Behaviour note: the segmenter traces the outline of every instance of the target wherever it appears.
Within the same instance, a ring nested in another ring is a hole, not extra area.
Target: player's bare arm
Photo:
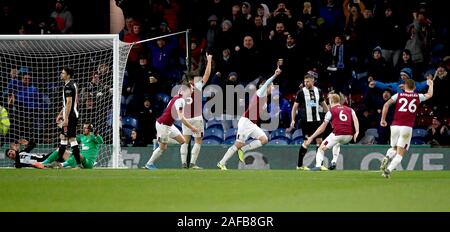
[[[354,110],[352,110],[352,117],[354,125],[355,131],[355,133],[353,137],[353,138],[356,143],[356,140],[359,134],[359,123],[358,119]]]
[[[295,102],[292,108],[291,115],[291,122],[290,127],[291,129],[294,128],[295,124],[295,119],[296,115],[299,105],[299,103]]]
[[[192,132],[196,133],[198,132],[197,128],[195,128],[192,124],[188,122],[184,115],[184,108],[180,108],[182,109],[177,109],[178,118],[180,118],[180,121],[186,126],[190,129],[192,130]]]
[[[309,146],[313,140],[314,139],[319,135],[323,133],[325,130],[328,124],[327,120],[326,122],[325,120],[316,130],[313,135],[310,136],[304,143],[305,146]]]
[[[326,101],[323,101],[321,104],[321,105],[325,114],[326,113],[329,111],[329,108],[327,104],[326,105]]]
[[[433,94],[433,81],[431,80],[427,80],[428,90],[428,91],[425,95],[424,93],[425,99],[426,100],[427,100],[431,98],[432,98]]]
[[[72,97],[67,97],[66,100],[66,105],[64,119],[63,128],[64,126],[64,131],[68,130],[67,129],[68,124],[69,120],[69,116],[72,105]]]
[[[212,65],[212,60],[213,56],[207,53],[206,52],[207,64],[206,69],[202,79],[203,84],[207,83],[207,82],[209,79],[211,73]]]
[[[383,106],[381,118],[380,125],[384,127],[388,126],[387,125],[386,118],[388,110],[391,105],[395,103],[395,102],[392,98],[388,100]]]

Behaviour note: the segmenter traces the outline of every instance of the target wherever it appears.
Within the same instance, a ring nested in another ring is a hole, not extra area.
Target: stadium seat
[[[217,145],[222,144],[222,141],[216,138],[211,137],[203,140],[203,144],[210,145]]]
[[[271,140],[270,139],[269,144],[283,145],[287,145],[289,144],[289,140],[285,138],[283,138],[279,137],[281,138]]]
[[[292,134],[291,138],[292,136],[292,140],[299,140],[297,139],[302,138],[303,141],[303,136],[302,129],[298,129]]]
[[[225,140],[227,140],[231,138],[234,140],[236,137],[237,132],[237,128],[232,128],[228,129],[225,135]]]
[[[270,140],[283,139],[284,139],[290,142],[290,136],[286,134],[286,132],[284,128],[279,128],[271,132],[270,136]]]
[[[414,128],[412,134],[412,138],[418,138],[423,140],[427,135],[427,130],[418,128]]]
[[[132,130],[135,128],[122,127],[123,136],[127,139],[125,140],[129,140],[131,137]]]
[[[379,137],[377,128],[370,128],[366,130],[365,135],[368,136],[370,135],[376,137],[374,138],[378,138]]]
[[[122,118],[122,127],[125,128],[138,128],[138,120],[135,118],[130,116],[126,116]]]
[[[292,145],[299,145],[303,144],[304,140],[303,137],[299,137],[295,139],[294,139],[289,143]]]
[[[156,97],[156,101],[163,104],[163,105],[167,105],[167,104],[170,100],[171,99],[170,96],[164,93],[158,93],[154,96]]]
[[[224,140],[222,144],[225,144],[230,145],[234,144],[236,139],[234,138],[236,137],[231,137],[229,138],[225,140]]]
[[[419,138],[412,138],[411,140],[411,144],[414,145],[421,145],[425,144],[425,141],[423,139]]]
[[[425,128],[429,127],[432,123],[432,116],[418,116],[416,119],[416,126],[423,128]]]
[[[218,128],[208,128],[207,130],[206,128],[204,135],[204,139],[207,139],[214,138],[220,141],[221,144],[223,140],[223,137],[224,133],[222,129]]]
[[[206,128],[208,129],[211,128],[219,128],[223,130],[222,122],[214,119],[209,120],[206,124]]]

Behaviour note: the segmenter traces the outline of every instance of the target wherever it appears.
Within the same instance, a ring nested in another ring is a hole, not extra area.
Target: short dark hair
[[[63,70],[65,70],[68,76],[69,74],[72,79],[74,71],[73,68],[69,67],[68,67],[63,67]]]
[[[17,151],[14,150],[9,148],[10,149],[6,149],[5,152],[5,157],[7,157],[11,159],[8,155],[8,153],[11,149],[12,150],[16,152],[16,157],[17,155]]]

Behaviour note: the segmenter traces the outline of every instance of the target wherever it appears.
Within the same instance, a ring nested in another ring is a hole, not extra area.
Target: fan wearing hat
[[[387,88],[391,88],[394,94],[400,92],[404,92],[405,86],[405,81],[408,80],[412,80],[413,78],[412,70],[409,68],[403,68],[400,72],[400,80],[397,82],[386,83],[369,78],[369,87],[372,88],[376,88],[381,90],[385,90]],[[421,92],[427,89],[428,87],[426,79],[425,81],[415,83],[416,88],[415,89],[416,92]]]

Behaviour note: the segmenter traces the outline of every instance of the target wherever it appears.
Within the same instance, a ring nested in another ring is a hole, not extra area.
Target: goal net
[[[78,86],[78,98],[76,102],[79,115],[77,134],[81,134],[83,123],[91,123],[104,140],[97,158],[96,167],[111,167],[116,168],[124,165],[120,161],[120,142],[119,138],[120,110],[120,99],[124,72],[128,54],[132,45],[120,42],[117,35],[41,35],[11,36],[0,36],[0,62],[1,96],[0,106],[6,109],[10,125],[4,122],[0,128],[0,137],[2,145],[0,151],[0,167],[12,167],[14,162],[6,157],[4,151],[9,147],[11,143],[21,138],[34,141],[38,146],[32,152],[41,153],[46,153],[56,149],[60,141],[59,136],[60,131],[56,123],[56,118],[63,106],[62,88],[64,84],[60,76],[63,67],[68,66],[74,68],[74,74],[72,78]]]

